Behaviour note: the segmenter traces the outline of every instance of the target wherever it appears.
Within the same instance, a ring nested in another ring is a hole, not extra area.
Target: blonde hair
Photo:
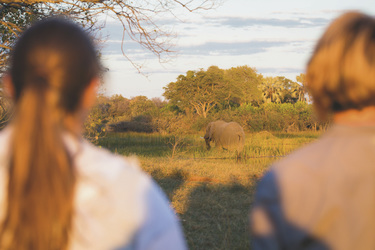
[[[62,136],[64,131],[63,122],[64,118],[75,113],[79,109],[81,100],[84,90],[98,73],[100,67],[95,50],[89,38],[81,28],[71,22],[61,19],[50,19],[38,23],[26,30],[16,44],[10,62],[10,73],[14,87],[15,111],[9,168],[7,207],[5,217],[0,229],[0,249],[68,249],[70,234],[72,224],[76,176],[71,157],[65,146]]]
[[[357,12],[349,12],[342,15],[332,22],[318,42],[314,52],[308,64],[306,74],[307,86],[313,99],[314,106],[318,114],[321,118],[326,118],[329,113],[353,109],[361,109],[367,106],[375,105],[375,19],[367,15]]]

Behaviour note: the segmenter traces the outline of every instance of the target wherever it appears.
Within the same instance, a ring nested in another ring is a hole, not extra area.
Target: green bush
[[[219,105],[211,112],[209,112],[206,118],[198,115],[192,110],[187,112],[179,110],[177,106],[159,100],[160,105],[144,96],[136,97],[129,100],[120,96],[115,96],[110,98],[101,96],[98,103],[92,110],[86,123],[86,135],[90,135],[90,137],[98,137],[102,133],[104,128],[115,131],[158,132],[162,134],[186,134],[190,133],[203,132],[208,123],[215,120],[234,121],[240,124],[246,132],[274,131],[277,132],[293,132],[311,130],[313,131],[326,129],[330,121],[323,122],[318,120],[313,111],[312,105],[305,102],[287,103],[271,103],[256,104],[244,103],[241,105],[224,107]]]

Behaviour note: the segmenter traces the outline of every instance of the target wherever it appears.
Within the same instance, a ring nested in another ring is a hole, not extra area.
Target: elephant
[[[204,135],[205,143],[206,141],[207,150],[210,150],[211,147],[210,142],[214,142],[216,147],[221,147],[227,150],[236,150],[239,154],[243,150],[245,139],[245,135],[242,127],[238,123],[234,122],[230,122],[228,123],[224,121],[218,120],[219,121],[210,122],[206,129],[206,134]]]

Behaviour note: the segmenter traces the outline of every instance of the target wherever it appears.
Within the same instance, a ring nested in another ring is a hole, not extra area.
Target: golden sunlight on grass
[[[201,135],[189,135],[183,138],[183,143],[173,157],[171,157],[172,146],[168,143],[171,137],[154,134],[117,133],[109,135],[100,141],[100,145],[107,147],[114,152],[125,155],[138,155],[143,169],[152,176],[165,192],[170,200],[173,207],[181,220],[190,249],[249,249],[250,245],[248,229],[248,213],[252,202],[256,184],[272,162],[301,146],[316,139],[320,133],[313,132],[279,133],[261,132],[247,135],[244,151],[241,159],[236,159],[234,154],[214,147],[211,151],[206,151]]]

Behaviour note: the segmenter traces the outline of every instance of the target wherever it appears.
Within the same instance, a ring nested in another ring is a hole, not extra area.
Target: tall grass
[[[134,154],[139,156],[154,157],[166,157],[170,156],[174,141],[178,137],[182,137],[181,146],[178,151],[179,158],[231,158],[235,155],[232,152],[213,147],[210,151],[206,151],[205,142],[201,135],[184,135],[186,136],[167,135],[139,133],[112,133],[99,140],[99,145],[107,148],[114,152],[124,155],[130,155]],[[243,153],[244,158],[271,157],[283,156],[311,141],[315,140],[319,136],[319,132],[314,132],[272,133],[264,131],[257,133],[248,133],[246,137]]]
[[[172,150],[176,137],[171,135],[165,136],[156,134],[120,133],[110,134],[99,141],[100,145],[122,155],[137,155],[141,162],[142,168],[156,180],[168,196],[176,212],[180,217],[188,243],[190,249],[249,249],[250,245],[248,229],[248,212],[252,202],[256,184],[271,163],[294,150],[314,140],[320,135],[315,132],[273,133],[265,132],[246,134],[246,141],[241,160],[235,159],[235,153],[213,147],[211,151],[206,150],[204,141],[199,134],[182,136],[182,140],[176,140],[181,143],[172,159]]]
[[[162,136],[156,133],[152,134],[140,133],[128,132],[130,133],[112,133],[103,138],[99,139],[99,145],[109,149],[113,152],[118,153],[124,155],[133,155],[153,157],[163,157],[167,156],[170,152],[170,148],[168,142],[172,136]]]

